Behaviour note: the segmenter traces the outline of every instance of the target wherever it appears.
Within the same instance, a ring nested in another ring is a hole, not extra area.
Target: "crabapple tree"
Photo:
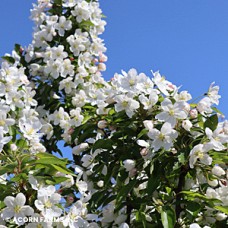
[[[32,43],[24,48],[17,44],[13,52],[2,57],[0,72],[0,202],[0,227],[52,228],[105,227],[137,228],[162,227],[168,228],[181,227],[226,227],[228,210],[228,173],[227,166],[228,122],[215,106],[219,104],[219,87],[212,83],[209,88],[197,101],[193,102],[191,94],[187,91],[182,91],[157,71],[148,76],[133,69],[116,73],[110,81],[105,81],[101,74],[106,68],[106,47],[99,35],[103,33],[106,24],[97,0],[38,0],[31,11],[31,17],[35,24]],[[71,148],[71,155],[64,154],[65,146]],[[65,142],[63,147],[58,147],[57,142]]]

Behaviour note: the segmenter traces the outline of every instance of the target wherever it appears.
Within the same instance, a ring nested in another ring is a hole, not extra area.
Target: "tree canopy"
[[[157,227],[173,228],[180,227],[226,227],[228,210],[228,175],[227,166],[228,122],[216,107],[219,103],[219,87],[212,82],[207,92],[195,100],[188,91],[182,91],[158,72],[152,72],[151,77],[132,69],[115,74],[110,81],[105,81],[101,74],[106,68],[106,48],[103,41],[99,36],[103,33],[106,23],[97,0],[38,0],[31,11],[31,17],[35,24],[32,44],[25,48],[17,44],[11,55],[2,56],[0,72],[0,189],[0,227],[42,227],[46,228],[55,227],[93,227],[138,227],[150,228]],[[63,147],[58,147],[57,142],[64,142],[64,147],[71,147],[73,159],[66,155]]]

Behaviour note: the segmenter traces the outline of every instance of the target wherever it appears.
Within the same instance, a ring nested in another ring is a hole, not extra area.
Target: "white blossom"
[[[9,220],[7,219],[13,218],[16,224],[18,225],[22,225],[24,224],[24,220],[20,218],[24,218],[28,216],[31,216],[34,212],[33,208],[32,208],[29,206],[25,205],[26,199],[25,195],[23,193],[19,193],[15,196],[17,197],[9,196],[7,196],[4,200],[4,202],[6,206],[6,208],[4,208],[1,214],[1,217],[5,220]]]
[[[173,129],[170,123],[166,122],[167,123],[164,123],[160,131],[159,130],[155,128],[151,129],[148,133],[149,139],[150,137],[153,141],[152,142],[152,146],[154,150],[155,151],[160,150],[158,149],[163,148],[167,150],[168,150],[173,146],[173,142],[178,136],[178,135],[177,131]]]
[[[4,137],[4,134],[3,127],[0,127],[0,153],[3,149],[4,145],[8,143],[12,138],[12,136],[8,136]]]
[[[65,7],[73,7],[80,1],[78,0],[63,0],[63,4],[61,4]]]
[[[138,102],[132,98],[126,95],[118,95],[115,97],[115,101],[117,102],[115,105],[115,109],[117,112],[121,112],[119,111],[125,110],[126,114],[131,118],[134,114],[135,112],[139,107],[139,102]]]
[[[61,199],[61,195],[57,193],[55,187],[50,185],[51,186],[44,187],[39,189],[38,192],[37,196],[37,200],[35,200],[35,205],[37,209],[41,211],[43,216],[47,218],[59,217],[62,213],[62,209],[57,206],[57,204],[59,204]]]
[[[38,119],[34,120],[35,121],[26,119],[20,119],[19,124],[20,129],[21,131],[24,135],[24,137],[30,140],[41,136],[41,133],[40,135],[39,131],[42,127],[42,125]]]
[[[70,94],[75,87],[75,85],[73,81],[72,82],[73,78],[71,77],[69,77],[61,81],[59,86],[59,90],[63,90],[64,89],[66,93],[66,94]]]
[[[204,97],[206,98],[201,99],[199,103],[197,105],[197,109],[201,114],[205,114],[212,113],[213,110],[211,108],[212,103],[210,98],[208,97]]]
[[[142,93],[139,97],[140,102],[144,105],[144,109],[146,110],[150,109],[157,103],[158,99],[157,90],[151,90],[150,94],[148,98],[143,94]]]
[[[220,94],[219,96],[218,94],[219,90],[219,86],[214,86],[214,81],[210,86],[208,92],[207,91],[207,96],[210,98],[211,102],[217,105],[219,104],[219,98],[221,98]]]
[[[167,98],[166,97],[162,103],[161,102],[161,107],[163,111],[154,117],[160,121],[164,121],[170,123],[173,128],[176,124],[178,119],[183,119],[187,118],[188,112],[186,109],[187,105],[188,106],[186,102],[183,101],[177,102],[174,104],[172,104],[171,100]]]
[[[199,159],[200,162],[206,165],[210,165],[212,162],[212,158],[207,154],[207,150],[205,146],[206,145],[200,144],[199,144],[195,146],[194,147],[190,152],[189,156],[190,156],[189,162],[190,168],[194,168],[194,166],[198,159]]]
[[[65,32],[65,30],[70,30],[72,27],[72,22],[69,20],[65,20],[67,19],[63,16],[61,16],[60,18],[59,16],[59,21],[56,25],[55,28],[57,29],[60,36],[64,36]]]
[[[227,143],[228,141],[228,135],[226,135],[220,132],[220,130],[218,127],[213,133],[211,129],[207,128],[206,127],[205,132],[207,136],[210,141],[207,144],[207,146],[214,150],[219,151],[224,150],[226,148],[223,144]]]

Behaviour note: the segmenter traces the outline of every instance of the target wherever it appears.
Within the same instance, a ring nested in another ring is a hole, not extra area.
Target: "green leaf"
[[[20,139],[16,141],[16,145],[20,148],[22,149],[26,147],[27,147],[27,141],[24,139]]]
[[[209,151],[208,153],[213,159],[213,164],[217,164],[228,163],[228,156],[226,152],[224,151],[225,152],[220,152],[213,150]]]
[[[218,113],[222,115],[224,115],[220,110],[215,107],[212,107],[212,111],[213,110],[217,113]]]
[[[192,201],[187,201],[186,204],[186,211],[190,213],[191,215],[195,217],[195,216],[199,215],[198,214],[201,210],[201,205],[199,203]]]
[[[86,27],[84,28],[88,29],[93,26],[95,25],[90,21],[89,20],[87,21],[83,21],[80,23],[80,27]]]
[[[10,179],[10,181],[17,182],[21,181],[22,180],[26,180],[27,178],[27,174],[23,173],[21,173],[17,175]]]
[[[137,139],[141,138],[142,136],[148,133],[148,130],[147,129],[143,129],[143,131],[142,129],[138,135],[137,134]]]
[[[228,206],[215,206],[214,208],[228,215]]]
[[[66,165],[68,161],[68,159],[67,158],[63,159],[58,158],[55,156],[51,154],[47,153],[39,153],[35,155],[40,159],[36,160],[36,162],[34,163],[41,164],[61,164]]]
[[[158,178],[156,176],[152,175],[149,179],[147,185],[147,191],[148,195],[151,195],[157,188],[160,182]]]
[[[204,129],[207,127],[211,129],[213,131],[217,128],[218,122],[218,118],[217,114],[215,114],[213,115],[208,118],[207,119],[204,124]]]
[[[132,190],[137,182],[137,179],[133,179],[135,180],[130,180],[130,182],[126,185],[121,188],[117,195],[116,200],[116,209],[119,209],[122,207],[119,208],[119,205],[120,207],[122,203],[123,205],[123,201],[127,199],[126,198],[128,195]]]
[[[58,165],[54,164],[51,164],[52,167],[56,170],[60,172],[65,174],[69,174],[75,176],[76,176],[71,170],[63,166]]]
[[[189,198],[198,198],[203,200],[207,200],[209,199],[205,196],[197,192],[187,191],[182,191],[181,193],[186,195],[188,199]]]
[[[84,118],[82,124],[86,124],[85,123],[92,118],[92,116],[88,115],[84,116]]]
[[[189,105],[191,106],[190,107],[194,108],[198,105],[194,103],[193,103]]]
[[[21,53],[20,54],[21,45],[17,44],[15,44],[14,51],[15,49],[16,53],[20,55]]]
[[[112,195],[105,200],[104,201],[102,205],[102,207],[106,206],[108,204],[112,201],[116,199],[116,195]]]
[[[13,141],[15,141],[17,136],[17,130],[15,126],[10,126],[9,129],[9,134],[13,137],[12,140]]]
[[[3,166],[0,167],[0,175],[2,175],[6,173],[13,173],[15,168],[18,166],[17,162],[16,162]]]
[[[5,205],[3,201],[0,201],[0,210],[5,207]]]
[[[4,56],[1,58],[7,61],[12,64],[16,63],[15,62],[15,59],[13,57],[9,56]]]
[[[54,3],[58,5],[62,5],[62,0],[54,0]]]
[[[203,200],[205,202],[213,205],[215,203],[220,203],[221,201],[217,199],[208,198],[204,195],[201,194],[197,192],[185,191],[181,191],[183,192],[179,192],[183,194],[187,197],[187,199],[194,201],[195,201],[196,198]]]
[[[108,113],[110,115],[114,115],[116,112],[114,108],[111,108]]]
[[[55,185],[63,182],[69,180],[69,178],[65,177],[53,177],[52,180],[47,180],[46,181],[45,180],[46,184],[51,185]]]
[[[142,227],[145,228],[147,228],[146,216],[145,212],[141,211],[137,211],[136,214],[136,222],[138,223],[142,223]]]
[[[83,125],[82,126],[82,132],[78,132],[83,134],[79,135],[78,139],[78,143],[81,143],[85,141],[86,139],[95,137],[96,133],[93,131],[97,129],[97,125],[95,124],[87,123]]]
[[[161,169],[161,164],[159,162],[155,162],[151,167],[152,171],[151,169],[151,175],[148,180],[147,187],[147,194],[150,195],[157,189],[160,183],[160,179],[158,178],[161,174],[162,170]]]
[[[43,159],[39,159],[34,162],[36,164],[50,165],[55,164],[55,165],[57,164],[61,165],[62,163],[63,165],[67,163],[66,162],[61,160],[57,158],[54,158],[50,160],[45,158],[41,158]]]
[[[100,149],[105,149],[112,150],[113,141],[110,139],[100,139],[96,141],[93,146],[93,150]]]
[[[101,190],[103,191],[98,191],[93,194],[90,201],[90,205],[88,206],[94,207],[98,207],[102,205],[104,201],[105,197],[105,193],[107,193],[107,191],[105,190]]]
[[[200,122],[198,123],[200,127],[193,127],[191,128],[191,132],[196,131],[202,133],[204,132],[203,129],[202,129],[204,124],[203,122]],[[201,128],[201,127],[202,127],[202,128]]]
[[[87,104],[83,106],[83,109],[91,110],[95,110],[96,108],[94,106]]]
[[[162,223],[164,228],[174,228],[174,227],[176,220],[176,216],[174,210],[173,211],[172,207],[168,206],[164,206],[162,209],[161,216]]]

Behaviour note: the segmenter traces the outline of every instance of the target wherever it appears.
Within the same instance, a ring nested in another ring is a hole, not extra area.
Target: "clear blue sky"
[[[211,82],[215,81],[220,87],[220,93],[222,96],[219,107],[222,112],[228,117],[228,15],[228,0],[137,0],[100,0],[102,8],[108,24],[105,33],[102,37],[105,41],[108,51],[109,60],[107,64],[107,70],[104,77],[109,80],[115,72],[120,72],[121,69],[127,70],[134,67],[139,71],[150,75],[150,70],[158,70],[165,75],[167,79],[178,85],[183,85],[182,89],[187,90],[195,97],[206,92]],[[28,19],[30,6],[36,0],[0,0],[0,7],[1,11],[0,18],[0,26],[1,30],[0,41],[0,55],[11,51],[15,42],[25,45],[29,44],[31,40],[32,28],[32,22]]]

